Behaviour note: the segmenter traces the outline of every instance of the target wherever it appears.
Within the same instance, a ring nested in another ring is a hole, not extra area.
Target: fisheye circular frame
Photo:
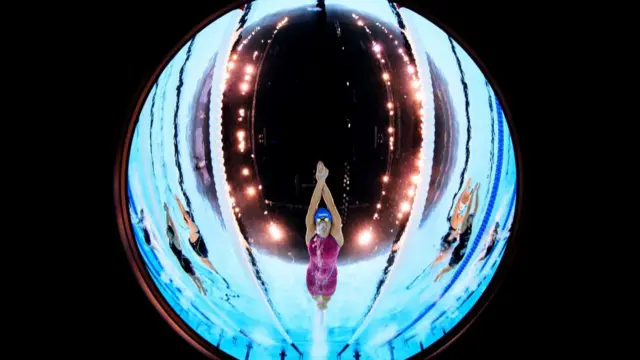
[[[132,230],[132,223],[128,208],[129,199],[126,189],[128,178],[127,170],[132,140],[142,108],[154,85],[166,67],[179,51],[194,37],[207,26],[230,11],[252,1],[238,0],[216,11],[198,24],[168,53],[136,93],[129,114],[129,120],[125,123],[117,152],[114,175],[114,188],[115,208],[121,240],[131,266],[138,282],[153,305],[168,324],[191,345],[210,358],[215,359],[229,358],[229,355],[199,335],[170,305],[158,289],[146,267]],[[523,203],[523,167],[519,141],[508,104],[504,100],[504,96],[483,63],[463,39],[442,22],[430,14],[426,14],[411,7],[411,1],[397,1],[400,5],[405,5],[435,25],[453,39],[471,58],[487,80],[503,108],[510,133],[515,157],[517,198],[511,230],[504,254],[488,285],[466,315],[461,318],[449,331],[421,352],[414,354],[412,358],[428,359],[440,353],[458,338],[479,316],[501,286],[513,261],[515,254]]]

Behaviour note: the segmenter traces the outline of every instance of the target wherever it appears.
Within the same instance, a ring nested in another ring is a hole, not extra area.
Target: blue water
[[[134,221],[140,209],[144,208],[155,251],[145,244],[140,226],[134,226],[139,250],[155,283],[172,308],[205,339],[237,358],[278,358],[282,351],[290,358],[298,355],[292,344],[307,358],[321,345],[327,352],[315,357],[335,358],[342,349],[342,358],[351,358],[356,350],[364,358],[387,359],[406,358],[427,347],[453,328],[473,306],[490,281],[499,263],[514,216],[516,185],[515,156],[507,122],[495,94],[486,84],[486,79],[468,55],[437,27],[404,7],[399,11],[406,25],[420,74],[429,74],[425,53],[429,53],[448,83],[458,125],[457,156],[449,183],[426,221],[407,230],[388,273],[383,275],[391,249],[383,249],[376,258],[340,266],[338,288],[325,315],[326,337],[314,336],[313,325],[316,308],[305,287],[306,264],[275,258],[254,249],[253,254],[263,285],[257,280],[231,212],[230,200],[225,195],[219,124],[222,74],[242,11],[234,10],[207,27],[180,51],[158,79],[143,107],[132,143],[128,168],[130,208]],[[194,115],[197,88],[207,67],[213,64],[215,68],[210,110],[214,175],[224,222],[220,222],[207,200],[197,190],[197,181],[191,164],[189,141],[189,121]],[[463,261],[437,283],[433,278],[446,262],[431,271],[426,269],[439,252],[439,241],[448,228],[447,216],[463,181],[470,177],[481,183],[479,208],[474,220],[472,236]],[[171,253],[164,231],[166,225],[163,204],[167,202],[185,252],[209,293],[205,299]],[[206,268],[186,242],[189,234],[173,196],[178,196],[191,211],[209,250],[209,257],[220,275]],[[301,5],[312,7],[316,1],[281,1],[264,0],[254,2],[245,25],[249,27],[266,14]],[[326,2],[346,4],[364,18],[373,14],[386,21],[396,21],[387,1],[333,1]],[[501,223],[500,240],[484,262],[475,264],[496,221]],[[421,76],[423,88],[430,88],[429,76]],[[425,136],[425,148],[433,148],[433,139]],[[386,279],[377,290],[381,278]]]

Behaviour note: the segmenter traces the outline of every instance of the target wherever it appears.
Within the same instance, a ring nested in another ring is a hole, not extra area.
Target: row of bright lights
[[[381,64],[385,64],[386,60],[382,58],[383,46],[373,40],[372,49],[376,57],[380,62]],[[371,228],[368,230],[363,231],[360,237],[360,244],[368,243],[372,237]],[[388,127],[389,139],[389,147],[390,151],[394,151],[394,128],[391,126]],[[357,25],[364,28],[367,33],[371,35],[370,29],[366,26],[364,21],[356,14],[352,14],[352,16],[356,21]],[[391,85],[391,75],[386,71],[382,73],[382,78],[388,87]],[[390,116],[394,116],[394,105],[392,101],[388,101],[386,105],[389,115]],[[376,211],[372,219],[376,220],[380,218],[378,212],[382,206],[380,201],[376,206]],[[386,175],[383,178],[383,183],[387,184],[390,176]],[[383,189],[382,196],[383,196],[387,193]]]
[[[222,88],[224,93],[227,89],[227,82],[230,77],[230,72],[240,65],[237,62],[243,48],[260,29],[258,25],[251,33],[238,47],[236,53],[232,55],[226,66]],[[251,86],[251,82],[256,72],[254,63],[260,53],[256,50],[251,57],[251,61],[246,64],[243,69],[242,79],[238,87],[242,95],[246,95]],[[241,128],[236,131],[237,150],[243,154],[247,149],[247,135],[244,129]],[[280,240],[283,236],[283,232],[277,224],[271,222],[268,229],[271,236],[274,240]],[[245,187],[244,192],[247,198],[254,198],[262,188],[262,185],[257,186],[250,184]],[[233,210],[237,217],[241,217],[241,208],[236,204],[236,200],[232,195],[230,199]],[[278,23],[269,41],[269,44],[279,29],[283,27],[288,21],[288,17],[286,17]],[[242,123],[247,115],[246,109],[242,107],[238,109],[238,123]],[[244,178],[249,178],[251,174],[249,167],[242,167],[241,174]],[[227,183],[227,189],[230,195],[232,192],[231,187]],[[267,210],[263,214],[268,215]],[[264,43],[263,39],[260,43]]]
[[[411,208],[410,201],[415,195],[416,187],[412,185],[407,191],[409,199],[401,203],[397,216],[400,220]],[[244,67],[245,72],[244,81],[240,85],[240,90],[244,96],[250,87],[249,83],[255,71],[255,67],[251,64],[249,64]],[[417,89],[420,87],[420,83],[415,75],[415,67],[409,63],[408,58],[400,47],[398,50],[407,64],[407,71],[412,78],[412,88]],[[283,238],[284,233],[280,226],[274,222],[270,222],[268,226],[268,232],[273,240],[279,241]],[[371,227],[369,229],[363,230],[358,237],[360,245],[365,245],[371,242],[373,235]],[[240,130],[236,133],[238,140],[238,151],[244,152],[246,147],[244,130]],[[386,61],[381,57],[382,48],[380,44],[374,43],[373,48],[377,58],[383,63]],[[246,186],[245,192],[248,197],[254,197],[257,193],[255,186]],[[227,67],[229,71],[234,68],[238,55],[234,54]],[[366,31],[370,34],[370,30],[365,26],[363,21],[359,19],[358,15],[352,14],[357,21],[358,25],[364,26]],[[239,53],[242,48],[260,27],[257,27],[252,33],[238,48]],[[241,107],[238,111],[239,115],[238,122],[242,122],[245,115],[245,109]],[[235,199],[231,197],[232,205],[236,214],[240,217],[240,208],[235,205]],[[392,102],[387,102],[390,117],[394,115],[394,107]],[[279,22],[273,35],[289,20],[286,17],[283,21]],[[390,76],[386,71],[382,76],[386,83],[390,86]],[[246,177],[250,176],[250,170],[246,167],[241,170],[242,175]],[[419,175],[412,175],[412,182],[417,185],[419,181]],[[387,184],[390,180],[389,175],[383,175],[383,183]],[[228,72],[225,72],[225,83],[222,88],[226,90],[226,80],[230,77]],[[416,94],[417,101],[422,99],[422,94],[419,90]],[[394,134],[394,128],[390,126],[388,129],[389,134]],[[393,150],[393,136],[390,136],[390,142],[391,150]],[[424,111],[421,106],[420,115],[424,117]],[[378,211],[374,215],[374,219],[379,219]],[[379,202],[375,208],[381,209],[382,205]],[[256,51],[253,55],[254,62],[258,53]],[[417,160],[417,165],[421,166],[421,161]],[[387,193],[382,190],[383,197]],[[257,188],[262,190],[262,185]],[[268,215],[267,210],[263,214]],[[394,44],[399,44],[396,40]],[[388,33],[386,29],[383,30]]]
[[[410,78],[412,88],[416,91],[415,98],[420,104],[420,118],[424,117],[424,110],[422,107],[422,92],[420,89],[420,83],[417,77],[415,65],[411,64],[408,57],[400,46],[396,39],[393,44],[398,45],[398,53],[401,54],[406,64],[407,72]],[[400,219],[410,211],[411,207],[411,201],[414,197],[416,193],[416,188],[419,181],[419,174],[414,174],[411,179],[413,184],[407,191],[408,199],[401,202],[396,218]],[[383,46],[379,43],[374,41],[372,45],[372,49],[377,59],[384,65],[385,61],[382,56],[383,52]],[[358,26],[364,27],[368,34],[372,34],[363,20],[356,14],[351,14]],[[394,135],[395,129],[390,125],[388,129],[390,150],[393,151]],[[371,235],[370,230],[362,233],[360,240],[361,243],[370,241]],[[391,77],[389,73],[385,71],[382,75],[383,80],[387,86],[391,86]],[[386,104],[390,116],[394,116],[394,104],[390,101]],[[393,39],[393,35],[389,34],[388,30],[379,23],[375,24]],[[382,180],[383,184],[388,184],[390,180],[389,175],[383,175]],[[416,162],[417,167],[420,168],[422,163],[420,153],[419,158]],[[375,221],[380,218],[377,210],[373,217]],[[378,211],[383,207],[381,202],[375,206]],[[382,196],[386,195],[386,191],[382,190]]]
[[[256,27],[246,39],[239,45],[236,53],[232,55],[230,60],[227,64],[224,76],[223,87],[224,92],[227,88],[227,82],[230,77],[230,72],[238,66],[237,62],[242,49],[261,27]],[[249,63],[244,66],[243,73],[244,73],[243,80],[239,85],[239,89],[242,95],[246,94],[250,87],[250,82],[255,71],[255,66],[251,63]],[[246,137],[246,133],[244,129],[240,128],[236,132],[238,151],[244,153],[247,147]],[[255,186],[249,184],[245,190],[246,197],[254,197],[257,193]],[[235,197],[231,196],[231,204],[234,212],[239,218],[241,215],[241,209],[236,203]],[[246,114],[245,108],[240,108],[238,111],[238,122],[242,122]],[[249,176],[251,172],[248,167],[244,167],[241,172],[244,177]],[[254,62],[258,54],[257,50],[251,57]],[[231,188],[227,183],[227,188],[230,194],[232,190]]]

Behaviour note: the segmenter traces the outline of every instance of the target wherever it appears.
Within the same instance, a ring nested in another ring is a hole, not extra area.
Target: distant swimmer
[[[483,254],[476,260],[475,265],[482,261],[486,259],[492,252],[496,245],[498,241],[499,228],[500,226],[499,222],[496,222],[486,242],[481,254]]]
[[[309,293],[316,302],[319,309],[323,310],[327,309],[328,304],[336,290],[338,273],[337,260],[340,250],[344,243],[342,228],[342,221],[332,196],[326,184],[326,180],[329,172],[320,161],[317,166],[316,177],[317,183],[312,196],[306,217],[306,234],[305,239],[310,259],[306,274],[306,282]],[[317,208],[322,196],[328,208]]]
[[[170,215],[168,206],[165,202],[164,207],[166,214],[167,228],[166,232],[169,240],[170,249],[177,259],[183,269],[192,280],[196,286],[199,292],[206,296],[206,290],[203,285],[201,280],[196,273],[190,260],[184,255],[179,237],[176,231],[175,225]]]
[[[141,209],[138,218],[137,225],[142,229],[143,233],[143,237],[145,242],[152,250],[156,251],[158,249],[152,244],[151,239],[151,237],[147,227],[145,215],[143,209]]]
[[[175,196],[176,201],[182,214],[184,219],[188,226],[190,234],[189,235],[189,243],[204,264],[213,271],[217,273],[217,271],[212,264],[208,258],[208,250],[204,241],[201,235],[198,227],[193,220],[193,217],[186,211],[181,202],[178,196]]]
[[[469,208],[469,203],[471,199],[471,195],[470,188],[472,179],[470,177],[463,192],[458,199],[455,206],[453,215],[448,219],[450,226],[448,231],[441,239],[441,245],[440,247],[441,253],[450,249],[459,236],[460,232],[459,233],[461,222],[465,215],[466,210]],[[433,267],[437,262],[432,265]]]
[[[464,216],[462,217],[459,232],[459,240],[456,246],[451,253],[449,264],[438,273],[433,281],[439,281],[443,275],[456,268],[465,256],[467,247],[472,234],[472,227],[474,218],[477,211],[479,199],[478,198],[480,184],[477,184],[470,195],[471,199],[470,203],[467,205]],[[441,261],[449,254],[450,250],[448,249],[440,254],[434,263],[437,263]],[[475,202],[474,199],[474,194],[475,196]]]
[[[449,229],[441,239],[440,242],[440,253],[430,266],[426,267],[423,271],[412,280],[406,288],[408,290],[412,288],[425,274],[427,274],[450,253],[453,245],[457,242],[460,237],[460,229],[461,221],[467,216],[471,208],[469,203],[471,199],[472,191],[470,191],[471,183],[472,179],[470,177],[463,192],[459,197],[454,208],[454,214],[447,219],[449,223]],[[475,184],[474,191],[479,188],[479,184]]]

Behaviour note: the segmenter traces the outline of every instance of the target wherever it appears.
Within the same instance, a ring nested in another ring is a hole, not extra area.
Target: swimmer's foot
[[[207,294],[207,292],[203,285],[201,281],[198,281],[197,285],[198,289],[203,296],[206,296]]]
[[[444,275],[441,271],[434,279],[434,282],[439,282],[439,281],[442,277]]]

